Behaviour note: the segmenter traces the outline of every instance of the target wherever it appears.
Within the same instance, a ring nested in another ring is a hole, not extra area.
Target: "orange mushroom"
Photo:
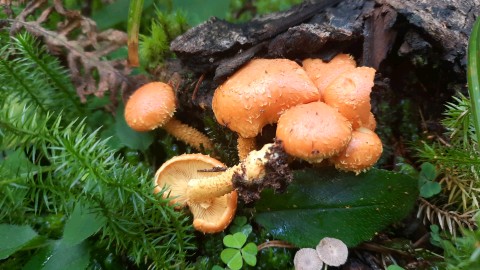
[[[195,129],[182,123],[173,117],[176,107],[176,101],[175,94],[171,86],[162,82],[152,82],[144,85],[135,91],[130,97],[125,106],[125,119],[128,125],[133,129],[140,132],[149,131],[161,127],[174,137],[184,142],[198,150],[202,150],[202,145],[205,150],[209,150],[213,149],[212,144],[207,136]]]
[[[382,142],[381,141],[377,134],[369,129],[361,127],[352,132],[352,138],[346,148],[336,156],[335,156],[330,159],[338,170],[352,171],[357,174],[370,168],[377,162],[381,155],[383,150]]]
[[[282,191],[291,180],[291,175],[286,164],[286,156],[281,147],[278,143],[271,143],[263,146],[262,149],[251,151],[241,163],[229,168],[223,172],[210,177],[204,177],[192,179],[188,182],[187,197],[194,200],[217,197],[230,192],[235,189],[239,190],[239,194],[245,202],[249,202],[259,198],[259,194],[265,187],[270,187],[278,191]]]
[[[354,129],[366,125],[370,120],[370,110],[371,112],[370,95],[374,83],[373,81],[375,73],[374,69],[367,67],[358,67],[342,73],[324,89],[323,94],[324,102],[330,106],[335,108],[351,122]]]
[[[325,88],[341,74],[356,67],[356,63],[352,56],[345,54],[339,54],[328,62],[325,62],[320,59],[305,59],[302,63],[303,67],[310,78],[314,83],[322,96]]]
[[[254,59],[239,70],[215,90],[212,103],[213,111],[218,122],[239,134],[239,147],[246,145],[252,148],[255,144],[251,142],[240,142],[244,140],[253,140],[261,132],[263,127],[268,124],[276,123],[283,111],[295,105],[320,100],[320,94],[303,69],[296,62],[286,59]],[[239,149],[241,160],[254,148],[250,149]]]
[[[277,125],[276,138],[280,140],[286,152],[293,156],[307,161],[313,163],[318,163],[325,159],[337,154],[345,148],[350,141],[352,132],[350,122],[335,109],[322,102],[314,102],[306,104],[298,105],[285,111],[280,117]]]
[[[238,196],[236,191],[231,191],[216,197],[204,198],[190,198],[187,193],[188,187],[188,182],[193,178],[205,178],[220,174],[224,165],[219,161],[209,156],[198,154],[186,154],[172,158],[163,164],[157,171],[155,175],[155,184],[154,193],[159,193],[164,187],[169,191],[162,194],[165,197],[170,197],[172,203],[179,207],[188,206],[194,218],[193,225],[195,229],[205,233],[213,233],[222,231],[230,224],[235,214]]]

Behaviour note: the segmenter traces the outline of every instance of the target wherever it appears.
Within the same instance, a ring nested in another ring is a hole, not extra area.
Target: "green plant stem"
[[[131,0],[129,10],[127,30],[128,34],[128,61],[130,65],[135,67],[139,66],[138,46],[139,42],[139,34],[140,20],[144,3],[144,0]]]
[[[471,35],[469,40],[468,51],[468,64],[467,73],[468,87],[471,103],[472,111],[476,133],[477,143],[477,148],[480,141],[480,80],[479,58],[480,50],[480,20],[477,19],[473,27]]]

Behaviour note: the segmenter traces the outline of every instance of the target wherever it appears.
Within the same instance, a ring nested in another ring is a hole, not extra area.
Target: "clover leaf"
[[[220,256],[221,260],[232,270],[238,270],[242,268],[244,262],[249,265],[255,266],[257,261],[256,257],[257,253],[257,248],[256,244],[252,243],[245,244],[248,236],[241,232],[226,235],[223,239],[223,242],[226,247],[221,253]]]

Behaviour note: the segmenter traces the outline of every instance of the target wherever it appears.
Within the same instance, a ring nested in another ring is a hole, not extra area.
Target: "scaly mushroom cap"
[[[187,203],[194,217],[193,225],[196,230],[206,233],[214,233],[222,231],[230,224],[235,215],[238,196],[236,191],[232,191],[232,192],[223,196],[201,202],[190,201]]]
[[[287,153],[295,157],[303,159],[313,163],[319,163],[324,159],[335,155],[344,149],[350,140],[352,131],[350,122],[335,109],[322,102],[313,102],[306,104],[298,105],[284,112],[278,121],[276,135],[277,139],[281,140],[284,148]]]
[[[190,179],[210,177],[221,173],[222,172],[198,172],[201,170],[210,170],[215,167],[225,167],[225,165],[219,161],[209,156],[201,154],[186,154],[174,157],[163,164],[157,171],[155,175],[154,185],[155,183],[154,193],[160,192],[165,185],[169,191],[164,193],[164,197],[168,196],[172,198],[172,204],[178,204],[181,206],[185,206],[188,200],[186,193]]]
[[[348,257],[348,248],[341,240],[333,238],[325,237],[319,243],[316,247],[316,250],[319,257],[324,263],[328,265],[337,267],[345,263]]]
[[[342,73],[348,70],[352,70],[356,67],[356,63],[354,59],[350,55],[346,54],[338,54],[329,62],[325,62],[320,59],[311,59],[311,58],[303,60],[302,64],[307,73],[310,78],[314,83],[318,89],[321,94],[322,94],[325,88]]]
[[[294,260],[294,264],[295,270],[321,270],[323,266],[323,262],[320,259],[315,249],[309,248],[303,248],[299,250],[295,253]]]
[[[352,171],[358,174],[359,173],[373,166],[377,162],[381,155],[383,150],[382,142],[381,141],[377,134],[369,129],[362,127],[352,132],[352,139],[345,149],[336,156],[335,156],[330,159],[334,164],[337,169],[348,171]]]
[[[212,105],[215,116],[218,122],[223,125],[238,133],[245,138],[249,138],[254,137],[259,134],[265,125],[275,123],[284,110],[296,105],[319,100],[320,96],[318,91],[305,72],[298,64],[293,61],[286,59],[254,59],[248,63],[217,88],[213,97]]]
[[[149,131],[161,126],[165,123],[170,120],[174,113],[176,108],[175,100],[175,95],[172,87],[165,83],[161,82],[152,82],[144,85],[135,91],[130,97],[125,106],[125,119],[128,125],[133,129],[137,131]]]
[[[322,94],[325,103],[335,108],[351,122],[354,129],[363,126],[369,122],[371,108],[370,99],[370,95],[374,82],[375,69],[367,67],[359,67],[347,71],[341,74],[325,88]]]

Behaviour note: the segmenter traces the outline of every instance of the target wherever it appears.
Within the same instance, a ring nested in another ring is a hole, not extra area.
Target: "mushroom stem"
[[[250,152],[246,158],[240,163],[228,169],[224,172],[215,176],[203,178],[192,179],[188,182],[187,195],[187,199],[195,201],[202,201],[224,195],[234,190],[234,187],[232,181],[234,175],[241,175],[244,184],[248,185],[262,180],[266,177],[265,166],[269,160],[265,157],[267,152],[274,144],[267,144],[260,150]]]
[[[255,137],[251,138],[245,138],[238,134],[237,145],[239,160],[244,160],[250,152],[256,149],[256,142]]]
[[[164,124],[163,128],[171,135],[179,140],[184,142],[199,151],[201,151],[203,145],[203,149],[208,150],[212,150],[213,146],[211,142],[207,136],[196,129],[189,126],[172,117],[169,121]]]

